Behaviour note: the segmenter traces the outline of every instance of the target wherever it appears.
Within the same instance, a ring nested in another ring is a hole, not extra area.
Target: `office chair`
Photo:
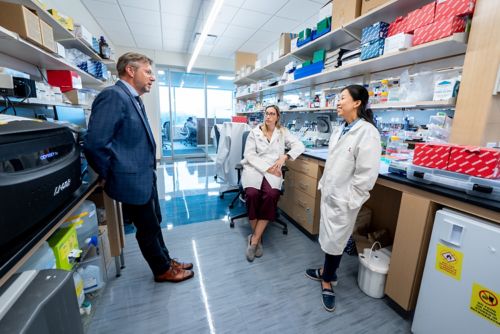
[[[241,183],[241,176],[243,169],[242,164],[238,164],[234,167],[237,171],[238,177],[238,183],[239,187],[238,190],[238,194],[232,201],[229,206],[230,209],[232,209],[237,199],[240,199],[245,204],[245,191]],[[288,232],[287,224],[282,220],[278,208],[276,210],[276,217],[273,222],[277,223],[283,227],[282,233],[286,235]],[[230,227],[234,229],[234,220],[248,216],[248,213],[246,212],[230,217]],[[248,136],[249,131],[243,133],[242,152],[242,160],[244,155],[246,140]],[[285,174],[288,170],[287,166],[282,166],[282,172],[283,178],[285,178]],[[284,195],[284,181],[280,191],[280,196]]]

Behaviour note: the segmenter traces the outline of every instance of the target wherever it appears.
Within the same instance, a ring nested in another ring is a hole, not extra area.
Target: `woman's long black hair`
[[[357,111],[357,115],[361,118],[375,126],[373,115],[373,111],[369,108],[367,108],[369,96],[368,91],[363,86],[359,85],[350,85],[342,89],[348,91],[354,101],[360,101],[361,103]]]

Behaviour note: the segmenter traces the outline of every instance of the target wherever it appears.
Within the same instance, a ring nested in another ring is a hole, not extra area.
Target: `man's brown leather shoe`
[[[193,277],[194,276],[193,272],[189,270],[185,270],[177,268],[170,266],[170,268],[162,274],[160,275],[155,276],[154,278],[156,282],[180,282],[188,279]]]
[[[175,268],[179,269],[190,270],[193,268],[193,264],[191,263],[187,263],[179,262],[174,259],[172,259],[170,265]]]

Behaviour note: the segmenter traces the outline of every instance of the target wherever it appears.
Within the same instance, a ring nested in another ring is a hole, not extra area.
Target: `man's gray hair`
[[[129,65],[134,66],[132,67],[136,68],[140,65],[137,63],[147,63],[151,65],[153,64],[153,60],[146,56],[142,54],[132,52],[128,52],[119,57],[116,67],[118,73],[121,78],[126,72],[125,68]]]

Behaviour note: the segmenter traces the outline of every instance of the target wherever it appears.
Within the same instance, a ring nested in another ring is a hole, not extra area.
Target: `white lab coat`
[[[260,189],[264,176],[272,188],[277,189],[281,189],[283,178],[271,174],[266,171],[285,153],[285,148],[291,149],[286,153],[294,160],[305,151],[305,146],[295,136],[291,134],[287,128],[282,127],[274,130],[270,141],[269,142],[258,125],[249,134],[245,146],[244,159],[240,162],[244,166],[241,180],[243,188],[250,187]]]
[[[341,255],[353,230],[357,215],[363,203],[369,199],[369,192],[373,187],[377,179],[379,171],[379,164],[381,152],[380,137],[378,130],[367,121],[360,119],[347,133],[340,138],[343,127],[338,127],[331,136],[329,146],[329,151],[323,174],[318,187],[321,191],[319,241],[322,249],[325,253],[333,255]]]
[[[237,172],[235,168],[240,161],[242,156],[242,138],[245,131],[251,130],[251,128],[248,124],[231,122],[225,122],[219,129],[220,137],[216,159],[216,173],[218,182],[230,186],[237,186],[238,183]]]

